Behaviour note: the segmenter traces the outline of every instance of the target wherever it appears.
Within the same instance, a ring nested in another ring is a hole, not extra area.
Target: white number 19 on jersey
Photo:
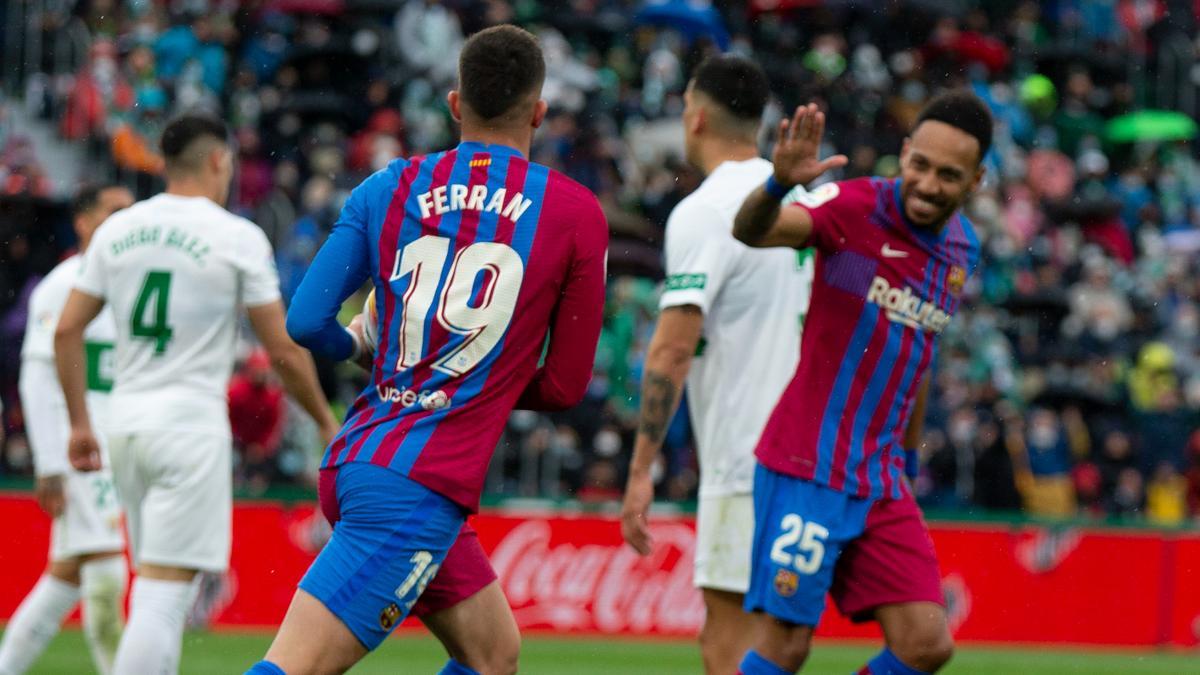
[[[390,278],[393,282],[411,274],[409,285],[402,299],[403,309],[400,329],[398,371],[417,365],[426,355],[426,319],[434,311],[438,322],[448,332],[466,337],[461,344],[434,364],[432,368],[453,376],[461,376],[479,364],[502,339],[511,321],[524,275],[524,263],[516,251],[505,244],[493,242],[476,242],[458,251],[451,265],[444,288],[438,298],[438,286],[446,263],[451,239],[427,235],[405,246],[397,258]],[[477,295],[478,305],[471,304]]]

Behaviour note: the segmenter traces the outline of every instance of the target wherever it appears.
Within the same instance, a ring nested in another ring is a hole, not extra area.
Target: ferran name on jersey
[[[462,184],[448,184],[420,194],[417,199],[423,220],[435,214],[440,215],[453,211],[470,210],[496,213],[514,222],[518,221],[532,204],[532,200],[517,191],[509,200],[506,188],[500,188],[490,195],[486,185],[478,184],[470,187]]]

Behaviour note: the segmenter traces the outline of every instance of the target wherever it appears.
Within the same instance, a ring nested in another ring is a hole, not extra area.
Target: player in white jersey
[[[740,657],[750,645],[752,622],[741,606],[749,584],[754,521],[752,494],[755,443],[799,359],[801,322],[808,303],[813,261],[793,250],[753,250],[732,238],[733,219],[743,199],[772,173],[772,164],[758,156],[756,138],[769,90],[762,70],[748,59],[729,55],[710,58],[699,66],[686,92],[683,119],[687,160],[708,175],[701,185],[673,209],[666,228],[666,289],[660,301],[661,312],[644,365],[640,420],[622,513],[622,528],[626,541],[641,554],[650,553],[652,541],[645,517],[653,497],[651,471],[686,378],[688,403],[699,452],[700,480],[694,584],[702,590],[707,614],[700,641],[706,673],[735,673]]]
[[[33,453],[36,478],[35,494],[42,509],[53,518],[48,568],[14,614],[0,642],[0,675],[25,673],[57,633],[65,616],[82,600],[84,634],[98,673],[109,674],[121,629],[121,615],[127,576],[120,525],[120,511],[108,470],[86,474],[73,470],[68,463],[67,440],[70,426],[54,363],[54,329],[80,268],[81,258],[77,253],[59,264],[35,288],[29,300],[27,325],[22,345],[19,387],[27,434]],[[111,388],[111,358],[115,329],[110,312],[104,312],[87,326],[87,396],[94,423],[102,431],[108,410],[108,392]],[[80,252],[85,251],[97,227],[112,213],[133,203],[133,196],[126,188],[115,186],[81,188],[72,207]]]
[[[132,591],[129,620],[117,652],[114,672],[120,675],[172,673],[177,670],[184,619],[194,596],[196,572],[226,570],[231,547],[231,440],[225,393],[233,366],[239,305],[244,306],[252,327],[290,392],[331,438],[338,427],[321,392],[310,355],[288,338],[270,244],[259,227],[223,209],[234,167],[225,124],[204,116],[186,114],[167,125],[161,143],[167,173],[167,191],[113,215],[96,233],[56,331],[56,360],[71,419],[69,454],[72,465],[81,470],[99,470],[102,461],[86,410],[83,328],[107,305],[112,309],[116,324],[114,385],[107,428],[113,478],[125,513],[137,575]]]

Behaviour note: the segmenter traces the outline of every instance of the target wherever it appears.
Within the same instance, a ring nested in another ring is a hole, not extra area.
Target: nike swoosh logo
[[[902,250],[894,249],[885,243],[881,250],[882,255],[887,258],[904,258],[909,256],[909,252]]]

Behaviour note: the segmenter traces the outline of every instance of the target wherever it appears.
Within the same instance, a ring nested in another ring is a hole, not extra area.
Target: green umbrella
[[[1105,134],[1109,141],[1117,143],[1125,143],[1143,141],[1159,141],[1188,140],[1197,136],[1197,123],[1184,113],[1164,110],[1142,110],[1117,117],[1107,122]]]

